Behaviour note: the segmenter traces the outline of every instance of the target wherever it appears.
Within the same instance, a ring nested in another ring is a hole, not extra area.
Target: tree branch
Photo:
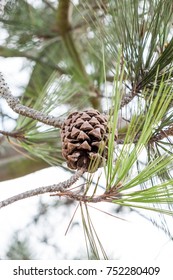
[[[48,186],[37,188],[33,190],[30,190],[20,194],[14,196],[0,202],[0,208],[2,208],[20,200],[22,200],[31,197],[51,192],[63,192],[77,181],[80,177],[80,176],[86,171],[82,169],[78,171],[73,175],[72,174],[71,178],[65,181],[58,184],[55,184]]]
[[[125,106],[129,104],[133,99],[135,96],[132,92],[127,95],[124,95],[124,96],[121,101],[120,108],[121,109]]]
[[[50,2],[46,0],[43,0],[44,3],[54,11],[56,11],[56,10]]]
[[[161,140],[165,138],[168,138],[168,136],[173,136],[173,124],[172,124],[167,128],[165,129],[158,132],[158,133],[151,137],[150,142],[151,143],[153,143]]]
[[[165,129],[161,130],[156,133],[152,134],[149,140],[149,143],[152,144],[156,142],[160,141],[165,138],[168,138],[169,136],[173,136],[173,124],[170,125],[170,126]],[[119,139],[116,140],[117,144],[124,144],[124,139],[122,138],[125,138],[126,134],[126,133],[123,134],[119,133],[118,136],[119,134]],[[140,132],[135,138],[133,141],[133,143],[137,143],[141,135]]]
[[[21,104],[20,103],[19,99],[13,96],[11,93],[9,88],[5,82],[5,81],[1,72],[0,73],[0,97],[2,96],[6,101],[11,109],[15,112],[19,114],[33,119],[39,121],[43,123],[57,128],[61,128],[62,124],[62,121],[57,118],[53,116],[49,115],[48,116],[43,113],[36,110],[28,107]]]
[[[19,131],[8,132],[6,131],[0,130],[0,134],[5,135],[3,136],[11,137],[22,140],[23,139],[25,139],[25,136]]]
[[[114,186],[107,191],[100,195],[93,195],[89,196],[84,193],[85,194],[80,194],[80,192],[76,192],[76,193],[70,190],[65,191],[63,192],[59,192],[55,194],[50,195],[52,196],[57,196],[61,197],[63,196],[68,198],[74,200],[86,203],[90,203],[107,202],[113,202],[111,201],[118,199],[120,195],[118,192],[118,190],[122,187],[122,183],[120,182],[115,186]]]
[[[90,85],[90,81],[87,73],[84,66],[77,48],[72,35],[69,31],[71,30],[70,17],[71,9],[71,5],[72,5],[70,0],[59,0],[58,4],[56,20],[58,32],[61,34],[63,40],[70,57],[73,62],[76,69],[76,70],[85,84]]]

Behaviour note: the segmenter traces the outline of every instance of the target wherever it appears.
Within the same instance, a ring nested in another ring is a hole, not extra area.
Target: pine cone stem
[[[21,115],[31,118],[40,122],[57,128],[61,128],[62,124],[62,121],[57,118],[53,116],[49,115],[48,116],[43,113],[39,111],[28,107],[21,104],[18,98],[14,97],[11,93],[11,92],[4,79],[2,73],[0,73],[0,97],[3,97],[6,101],[11,109],[15,112]]]

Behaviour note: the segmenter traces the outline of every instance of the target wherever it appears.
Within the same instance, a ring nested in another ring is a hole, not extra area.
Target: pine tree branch
[[[11,109],[15,112],[21,115],[31,118],[40,122],[57,128],[61,128],[62,124],[62,121],[55,117],[50,115],[46,115],[43,113],[34,109],[28,107],[21,104],[20,103],[19,99],[13,96],[10,91],[9,88],[5,82],[5,81],[1,72],[0,75],[0,97],[3,97],[6,101]]]
[[[169,136],[173,136],[173,124],[170,125],[170,126],[165,129],[163,129],[156,133],[150,136],[152,137],[149,139],[149,143],[152,144],[156,142],[160,141],[165,138],[168,138]],[[123,134],[119,133],[118,136],[119,134],[119,139],[117,139],[117,144],[124,144],[124,139],[122,139],[126,137],[126,133]],[[137,143],[141,135],[140,132],[135,138],[133,141],[133,143]]]
[[[71,178],[65,181],[58,184],[54,184],[49,186],[42,187],[27,191],[9,198],[0,202],[0,208],[2,208],[20,200],[39,195],[52,192],[63,192],[77,181],[85,171],[85,170],[82,169],[78,171],[73,175],[72,174]]]
[[[44,3],[54,11],[56,11],[56,10],[52,4],[47,0],[42,0]]]
[[[173,124],[172,124],[167,128],[165,129],[160,131],[156,134],[150,139],[150,143],[156,142],[161,140],[165,138],[168,138],[168,136],[173,136]]]
[[[21,132],[17,131],[9,132],[1,130],[0,129],[0,134],[5,135],[3,136],[11,137],[22,140],[23,139],[25,139],[25,137]]]
[[[121,109],[125,106],[129,104],[133,99],[136,95],[131,92],[131,93],[124,96],[121,101],[120,108]]]
[[[67,198],[78,201],[86,203],[90,203],[107,202],[112,202],[112,201],[117,199],[120,195],[118,192],[118,190],[122,187],[122,183],[120,182],[115,186],[114,186],[107,191],[100,195],[93,195],[89,196],[84,193],[85,194],[80,194],[81,190],[80,190],[76,192],[69,190],[63,192],[59,192],[55,194],[50,195],[52,196],[67,197]],[[81,187],[83,188],[83,184]]]

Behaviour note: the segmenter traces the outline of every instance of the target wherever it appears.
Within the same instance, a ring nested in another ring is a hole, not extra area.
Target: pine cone
[[[107,154],[108,146],[107,148],[108,140],[108,133],[109,135],[108,126],[108,117],[102,114],[98,111],[93,109],[89,109],[82,112],[75,112],[69,115],[67,119],[64,122],[61,130],[62,148],[62,153],[63,157],[67,160],[67,164],[69,168],[74,169],[83,169],[91,173],[96,171],[100,167],[102,166],[104,162],[107,158]]]

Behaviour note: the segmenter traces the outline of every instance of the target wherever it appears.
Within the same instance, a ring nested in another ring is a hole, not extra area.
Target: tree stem
[[[59,33],[62,37],[63,41],[72,61],[73,61],[75,69],[83,82],[88,85],[90,84],[89,78],[84,66],[77,48],[74,42],[72,34],[70,32],[71,29],[70,20],[71,1],[69,0],[59,0],[57,11],[57,18],[56,16],[57,28]]]

